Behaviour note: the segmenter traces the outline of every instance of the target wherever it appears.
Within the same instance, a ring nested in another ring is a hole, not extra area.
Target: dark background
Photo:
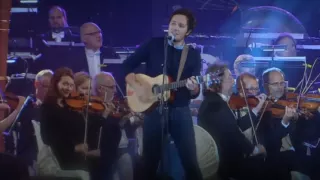
[[[192,9],[196,16],[198,23],[195,32],[216,34],[223,33],[234,33],[239,31],[241,12],[250,7],[257,6],[276,6],[284,9],[290,12],[299,19],[306,28],[309,36],[319,36],[320,23],[317,19],[320,15],[320,1],[316,0],[240,0],[236,1],[232,0],[137,0],[91,0],[87,1],[81,0],[40,0],[38,4],[26,5],[20,4],[18,0],[14,0],[13,6],[38,7],[40,11],[36,14],[12,15],[11,32],[11,36],[25,33],[28,29],[30,34],[36,34],[44,32],[48,30],[48,9],[54,5],[59,5],[66,9],[68,16],[69,25],[79,27],[83,22],[92,21],[98,24],[104,32],[105,44],[116,46],[130,46],[139,44],[152,36],[157,36],[163,33],[161,26],[167,24],[169,16],[172,12],[174,6],[186,7]],[[232,21],[232,26],[228,28],[222,28],[226,23]],[[231,12],[237,3],[240,8],[236,12]],[[205,6],[205,2],[208,2]]]

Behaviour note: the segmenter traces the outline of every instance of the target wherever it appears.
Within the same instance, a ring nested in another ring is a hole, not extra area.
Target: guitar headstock
[[[207,87],[211,86],[213,84],[217,84],[221,83],[221,79],[223,74],[223,72],[219,70],[220,71],[212,72],[208,73],[204,75],[204,82],[206,86]]]

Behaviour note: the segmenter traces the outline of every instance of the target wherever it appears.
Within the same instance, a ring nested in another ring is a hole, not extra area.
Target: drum
[[[195,139],[196,142],[197,156],[199,167],[203,176],[203,179],[209,179],[215,176],[218,170],[219,164],[219,158],[218,149],[216,144],[214,140],[210,134],[202,128],[200,126],[194,125]]]

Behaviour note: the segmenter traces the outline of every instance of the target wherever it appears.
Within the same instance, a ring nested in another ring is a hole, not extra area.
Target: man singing
[[[138,48],[135,53],[125,60],[123,64],[126,77],[126,81],[130,86],[134,88],[137,94],[142,101],[147,100],[152,94],[150,85],[141,81],[138,83],[139,80],[133,72],[142,62],[146,62],[146,75],[153,77],[163,74],[163,70],[165,55],[165,48],[164,44],[168,42],[167,50],[167,66],[165,67],[167,71],[167,75],[176,80],[177,77],[182,51],[185,44],[185,39],[194,29],[196,21],[193,15],[189,10],[183,9],[178,9],[171,15],[168,32],[174,36],[175,41],[170,41],[165,37],[157,38],[153,38]],[[200,53],[194,49],[190,47],[180,80],[187,79],[186,87],[177,89],[174,101],[168,103],[168,130],[172,137],[176,145],[185,171],[186,180],[201,180],[202,176],[197,163],[195,141],[192,118],[189,107],[190,99],[197,97],[199,93],[199,86],[195,84],[194,76],[200,75],[201,63]],[[144,124],[143,149],[145,164],[145,170],[146,180],[156,179],[156,174],[161,154],[161,136],[162,128],[161,120],[162,116],[159,112],[159,106],[152,111],[145,114]]]

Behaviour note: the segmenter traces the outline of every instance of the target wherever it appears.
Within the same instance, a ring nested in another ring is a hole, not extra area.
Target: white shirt
[[[121,140],[120,140],[118,148],[127,148],[128,146],[128,139],[126,135],[126,133],[124,129],[121,129]]]
[[[101,54],[100,50],[99,50],[95,52],[93,50],[85,48],[85,50],[88,66],[90,76],[93,77],[99,73],[101,72],[100,63],[101,62],[100,59],[100,54]]]
[[[223,100],[228,103],[228,102],[230,98],[230,97],[227,96],[221,93],[218,93]]]
[[[65,33],[63,31],[58,33],[52,32],[52,38],[55,39],[56,42],[61,42],[64,37],[65,37]]]

